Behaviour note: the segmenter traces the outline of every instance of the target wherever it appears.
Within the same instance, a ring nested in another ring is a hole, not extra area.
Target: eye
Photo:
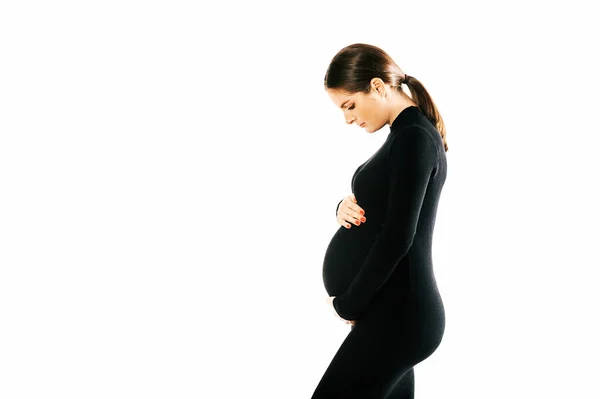
[[[355,108],[355,104],[352,104],[349,108],[348,106],[348,110],[351,110]]]

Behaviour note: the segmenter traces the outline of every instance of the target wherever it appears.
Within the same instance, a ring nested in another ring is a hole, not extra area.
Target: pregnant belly
[[[371,223],[375,228],[368,226],[368,224],[363,224],[359,226],[352,226],[349,230],[341,226],[334,235],[329,244],[326,250],[324,258],[322,272],[324,285],[329,296],[334,296],[341,295],[347,288],[361,268],[379,231],[377,223]]]

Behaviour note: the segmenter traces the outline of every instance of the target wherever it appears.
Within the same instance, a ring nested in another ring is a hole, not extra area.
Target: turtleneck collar
[[[407,125],[414,120],[415,114],[421,110],[416,106],[409,106],[404,108],[394,120],[391,125],[389,129],[394,129],[400,128]]]

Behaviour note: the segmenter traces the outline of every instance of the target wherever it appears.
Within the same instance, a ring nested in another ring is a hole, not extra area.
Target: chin
[[[371,127],[366,127],[365,129],[367,133],[374,133],[380,130],[383,126],[380,127],[376,129],[375,129]]]

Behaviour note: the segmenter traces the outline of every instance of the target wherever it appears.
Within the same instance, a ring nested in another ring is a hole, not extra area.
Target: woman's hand
[[[337,314],[337,312],[333,306],[333,300],[335,297],[336,296],[331,296],[327,298],[327,302],[330,304],[334,311],[334,313],[339,319],[343,321],[347,324],[349,324],[353,326],[355,325],[355,321],[353,320],[346,320],[341,317]]]
[[[338,209],[337,216],[337,223],[349,229],[353,223],[358,226],[362,223],[366,222],[365,212],[357,203],[357,201],[353,193],[352,193],[342,201]]]

